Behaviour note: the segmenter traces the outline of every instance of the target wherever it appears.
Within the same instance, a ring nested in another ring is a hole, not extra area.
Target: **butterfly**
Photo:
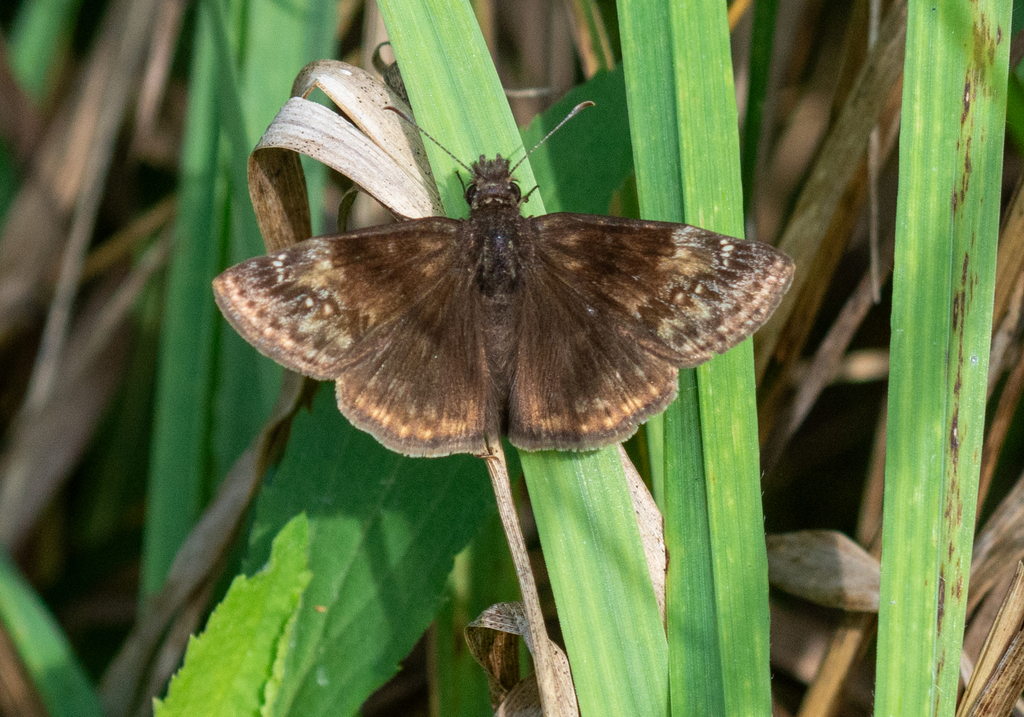
[[[413,456],[440,456],[458,453],[482,454],[504,434],[519,450],[589,450],[622,441],[634,433],[641,422],[664,409],[676,397],[678,369],[696,366],[740,343],[767,320],[790,285],[794,267],[788,256],[764,243],[744,241],[689,225],[570,213],[523,217],[520,209],[525,200],[505,157],[474,161],[464,196],[470,208],[468,220],[430,217],[306,240],[270,255],[249,259],[224,271],[213,282],[216,301],[230,325],[257,350],[291,370],[321,381],[335,380],[338,407],[348,420],[391,450]]]
[[[586,450],[625,440],[647,418],[663,410],[676,396],[678,369],[696,366],[742,341],[766,321],[791,283],[792,260],[766,244],[739,240],[688,225],[568,213],[521,217],[519,188],[510,177],[507,159],[476,161],[466,198],[471,208],[469,220],[432,217],[308,240],[272,255],[253,258],[227,270],[214,280],[215,299],[228,322],[257,350],[291,370],[321,381],[336,380],[339,409],[352,423],[398,453],[429,456],[486,452],[487,441],[506,434],[513,445],[524,450]]]

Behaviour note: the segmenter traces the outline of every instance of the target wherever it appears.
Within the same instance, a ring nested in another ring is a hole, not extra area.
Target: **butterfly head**
[[[499,154],[492,160],[487,160],[482,154],[478,161],[472,164],[473,180],[466,188],[465,198],[471,210],[511,208],[518,213],[522,200],[520,188],[511,176],[508,161]]]

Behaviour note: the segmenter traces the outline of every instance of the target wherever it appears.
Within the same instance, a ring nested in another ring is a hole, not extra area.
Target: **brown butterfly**
[[[763,243],[743,241],[688,225],[568,213],[525,218],[519,211],[524,201],[505,158],[475,161],[465,197],[471,211],[467,220],[431,217],[308,240],[272,255],[253,258],[226,270],[213,281],[217,304],[232,326],[259,351],[289,369],[318,380],[335,380],[339,410],[354,424],[394,451],[418,457],[483,452],[503,434],[519,449],[587,450],[622,441],[676,397],[678,368],[693,367],[738,344],[766,321],[791,283],[793,263],[786,255]]]

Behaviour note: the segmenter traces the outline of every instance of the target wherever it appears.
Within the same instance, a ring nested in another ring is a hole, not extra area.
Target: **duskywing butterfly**
[[[568,213],[525,218],[519,211],[524,201],[507,160],[499,155],[473,163],[465,197],[470,209],[468,220],[431,217],[311,239],[274,254],[250,259],[223,272],[213,282],[217,304],[231,325],[259,351],[289,369],[318,380],[335,380],[339,410],[354,424],[394,451],[415,456],[482,453],[503,434],[521,450],[589,450],[624,440],[647,418],[663,410],[676,396],[678,369],[696,366],[743,341],[766,321],[791,283],[793,263],[786,255],[763,243],[743,241],[688,225]]]

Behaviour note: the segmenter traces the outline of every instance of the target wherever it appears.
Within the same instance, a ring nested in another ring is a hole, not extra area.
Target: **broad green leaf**
[[[562,99],[532,121],[522,135],[524,147],[531,148],[562,120],[575,105],[585,100],[593,101],[595,106],[587,109],[573,119],[531,154],[530,161],[547,210],[551,212],[567,211],[592,214],[607,214],[613,194],[620,189],[632,170],[632,157],[622,67],[610,72],[600,72],[589,81],[573,89]]]
[[[369,435],[353,428],[338,412],[330,385],[320,388],[312,413],[301,412],[294,420],[286,454],[259,497],[247,564],[258,565],[266,558],[271,537],[295,515],[303,511],[309,519],[309,563],[313,576],[299,611],[273,715],[352,715],[372,692],[397,672],[397,667],[429,625],[440,606],[454,558],[495,510],[483,463],[469,456],[435,459],[411,459],[387,451]]]

